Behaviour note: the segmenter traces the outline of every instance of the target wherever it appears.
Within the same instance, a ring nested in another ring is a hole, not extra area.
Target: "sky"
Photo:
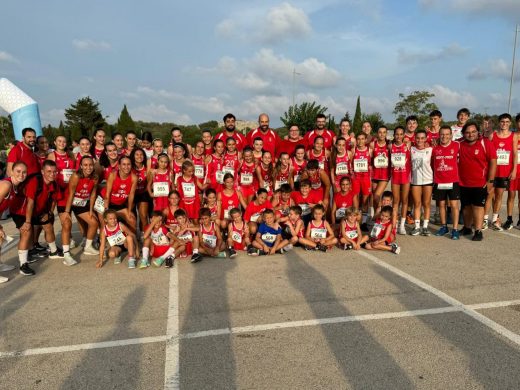
[[[8,78],[38,102],[43,123],[57,125],[64,117],[64,110],[81,97],[89,96],[98,103],[108,122],[114,123],[125,103],[134,120],[191,124],[220,119],[229,111],[239,119],[256,120],[261,112],[269,113],[273,127],[281,125],[279,118],[293,102],[314,101],[329,108],[327,112],[339,119],[348,111],[353,118],[357,96],[361,96],[362,112],[379,111],[387,122],[394,122],[393,109],[401,93],[408,94],[416,90],[427,90],[435,94],[433,100],[443,113],[445,120],[454,120],[458,108],[467,107],[473,112],[497,114],[507,112],[515,27],[520,21],[520,0],[405,0],[401,1],[357,0],[246,1],[242,0],[200,1],[149,0],[145,1],[61,1],[7,1],[2,2],[2,21],[0,25],[0,77]],[[520,53],[518,49],[512,105],[512,113],[520,112]]]

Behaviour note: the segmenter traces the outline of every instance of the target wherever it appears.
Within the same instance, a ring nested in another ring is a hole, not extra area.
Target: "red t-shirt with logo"
[[[454,183],[459,182],[459,177],[458,162],[460,146],[458,142],[452,141],[447,146],[438,145],[432,149],[432,162],[434,177],[434,183]]]
[[[459,166],[460,185],[464,187],[484,187],[487,182],[487,178],[490,160],[497,158],[495,147],[487,138],[481,138],[471,145],[465,141],[460,141]]]

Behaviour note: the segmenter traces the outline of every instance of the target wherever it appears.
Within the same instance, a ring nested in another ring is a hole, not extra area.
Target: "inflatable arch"
[[[42,134],[42,131],[38,105],[34,100],[6,78],[0,78],[0,108],[8,112],[11,117],[14,130],[15,138],[18,140],[22,140],[22,130],[28,127],[33,128],[38,136]]]

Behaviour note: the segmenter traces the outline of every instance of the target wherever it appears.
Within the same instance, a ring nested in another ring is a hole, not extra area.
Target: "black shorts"
[[[409,184],[412,186],[410,187],[422,187],[433,186],[433,183],[423,184],[411,184],[413,183]]]
[[[128,204],[127,203],[121,204],[123,205],[118,205],[110,203],[108,209],[114,210],[115,211],[119,211],[128,208]]]
[[[148,192],[146,191],[139,194],[137,192],[134,197],[134,204],[136,205],[140,203],[149,203],[151,199]]]
[[[452,189],[440,189],[438,188],[438,184],[434,184],[433,193],[433,199],[437,201],[456,200],[461,200],[460,187],[458,182],[455,183],[453,183],[453,185]]]
[[[464,187],[460,186],[460,197],[462,209],[463,207],[468,206],[484,207],[486,202],[487,194],[487,186],[481,187]]]
[[[31,225],[34,226],[40,226],[54,223],[54,215],[52,214],[42,214],[38,216],[33,216],[31,219]],[[26,216],[24,215],[19,215],[13,214],[11,216],[15,225],[17,229],[20,229],[24,224],[26,220]],[[43,218],[48,215],[48,218],[44,221],[42,221],[42,217]]]
[[[84,206],[72,206],[71,211],[77,216],[90,211],[90,202],[86,202],[88,203]],[[93,212],[95,213],[94,209]]]
[[[510,179],[506,177],[495,177],[493,184],[495,188],[499,188],[508,190],[510,185]]]

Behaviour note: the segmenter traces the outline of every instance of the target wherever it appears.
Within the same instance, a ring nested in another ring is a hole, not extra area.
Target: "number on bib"
[[[200,179],[204,178],[204,166],[199,165],[195,165],[194,175],[198,178]]]
[[[168,196],[169,192],[169,186],[168,182],[157,182],[153,183],[153,193],[154,197]]]
[[[325,228],[311,228],[311,238],[316,239],[325,239],[327,235],[327,229]]]
[[[355,159],[354,162],[354,172],[360,172],[358,173],[368,172],[368,160],[366,159]]]
[[[406,163],[406,155],[403,153],[395,153],[391,155],[391,159],[392,165],[394,168],[404,168]]]
[[[437,185],[437,189],[442,190],[449,190],[453,189],[453,183],[440,183]]]
[[[202,237],[203,243],[207,246],[211,248],[215,248],[217,243],[217,238],[215,235],[203,234]]]
[[[377,238],[381,232],[383,227],[381,224],[375,224],[372,229],[370,235],[370,237],[375,238]]]
[[[356,230],[350,230],[352,231],[347,231],[346,234],[347,238],[348,238],[352,240],[358,237],[358,234]]]
[[[86,206],[88,199],[85,199],[74,197],[72,202],[72,206],[81,207],[82,207]]]
[[[251,185],[253,182],[253,175],[252,173],[244,172],[242,173],[241,174],[241,181],[240,181],[242,185]]]
[[[238,243],[242,243],[242,236],[239,232],[233,231],[231,237],[233,241]]]
[[[504,166],[509,165],[510,159],[510,153],[509,151],[501,150],[497,150],[497,165],[499,165]]]
[[[223,182],[224,172],[222,170],[218,170],[217,172],[216,170],[216,177],[217,183],[222,184],[223,184]]]
[[[387,168],[388,166],[388,160],[386,156],[384,155],[379,155],[375,157],[374,162],[374,167],[377,168]]]
[[[63,179],[64,183],[68,183],[70,180],[70,178],[74,172],[74,170],[72,169],[63,169],[62,171]]]
[[[335,175],[343,175],[348,174],[348,164],[345,162],[341,162],[336,165]]]
[[[114,234],[106,237],[108,242],[110,246],[122,245],[126,241],[126,237],[121,230],[118,230],[117,233]]]
[[[276,238],[277,235],[276,235],[269,233],[263,233],[261,237],[263,242],[269,243],[271,244],[275,242]]]
[[[104,201],[102,197],[98,195],[95,202],[94,206],[94,210],[101,214],[103,214],[105,210],[104,205]]]
[[[192,198],[196,196],[196,192],[195,185],[194,183],[182,183],[182,187],[183,191],[185,197],[190,198]]]
[[[257,214],[253,214],[250,219],[253,222],[257,222],[260,217],[260,213],[255,213]]]

